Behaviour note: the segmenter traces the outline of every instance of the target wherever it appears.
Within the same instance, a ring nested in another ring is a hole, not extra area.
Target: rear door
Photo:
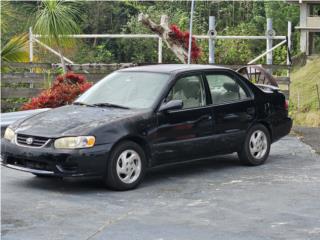
[[[215,136],[214,147],[215,153],[224,153],[237,151],[242,144],[245,138],[246,131],[254,119],[255,114],[255,110],[253,98],[253,95],[248,87],[239,79],[237,75],[230,71],[226,70],[219,70],[221,71],[207,72],[204,74],[207,81],[208,87],[211,97],[211,108],[213,119],[213,132]]]
[[[161,112],[157,113],[158,127],[153,144],[155,151],[154,159],[157,165],[170,162],[183,161],[203,157],[208,155],[207,147],[210,147],[210,137],[212,134],[212,113],[210,109],[207,105],[207,98],[203,76],[200,74],[190,74],[179,77],[170,91],[165,100],[165,101],[176,100],[182,100],[184,105],[183,109],[171,111],[165,113]]]

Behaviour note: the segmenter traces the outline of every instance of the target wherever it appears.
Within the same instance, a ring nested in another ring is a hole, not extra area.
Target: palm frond
[[[78,22],[81,18],[81,13],[79,9],[79,2],[77,2],[77,6],[74,1],[48,0],[43,0],[37,13],[35,26],[34,27],[35,33],[39,34],[44,36],[43,40],[49,44],[59,45],[59,47],[66,46],[72,46],[74,43],[74,39],[66,37],[66,35],[78,34],[80,32],[80,28]]]
[[[5,33],[8,27],[8,19],[12,18],[14,15],[14,11],[10,3],[11,2],[1,1],[0,5],[1,11],[1,18],[0,23],[1,31]]]
[[[19,35],[14,37],[8,42],[4,46],[1,51],[1,61],[4,62],[27,62],[28,60],[28,35],[26,34],[22,34],[24,35]]]

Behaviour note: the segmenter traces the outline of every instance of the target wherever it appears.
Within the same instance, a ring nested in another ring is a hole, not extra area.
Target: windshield
[[[110,106],[115,105],[131,108],[150,108],[154,103],[169,80],[169,74],[142,72],[114,72],[97,83],[76,100],[77,102],[90,105],[109,104]],[[102,106],[109,106],[108,105],[99,105]]]

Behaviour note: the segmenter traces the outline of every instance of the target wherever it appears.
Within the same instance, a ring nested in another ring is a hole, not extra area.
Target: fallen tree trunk
[[[168,16],[164,15],[161,16],[161,23],[157,24],[150,19],[149,16],[142,13],[140,13],[139,16],[138,20],[145,26],[153,32],[160,36],[166,44],[171,51],[173,52],[182,63],[187,63],[188,55],[188,51],[185,47],[183,42],[177,41],[177,39],[173,37],[174,33],[171,30],[169,26],[169,20]],[[197,60],[193,60],[194,63]]]

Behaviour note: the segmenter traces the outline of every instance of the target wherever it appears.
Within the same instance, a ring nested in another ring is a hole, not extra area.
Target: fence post
[[[298,88],[297,95],[297,107],[299,113],[300,111],[300,92]]]
[[[33,40],[32,27],[29,27],[29,62],[31,62],[32,64],[33,60]]]
[[[291,21],[288,21],[288,29],[287,42],[288,40],[287,45],[288,49],[287,54],[287,65],[290,65],[290,57],[291,45],[292,29],[292,25]]]
[[[318,103],[319,111],[320,109],[320,96],[318,84],[316,84],[316,89],[317,93]]]
[[[162,63],[163,53],[163,41],[161,37],[162,36],[159,36],[158,41],[158,63]],[[165,22],[165,16],[163,15],[161,16],[160,25],[163,25]]]
[[[266,36],[267,34],[267,40],[266,44],[267,48],[266,49],[267,51],[271,49],[272,48],[272,44],[273,44],[272,38],[274,34],[272,27],[272,20],[271,18],[267,18],[267,31]],[[267,55],[266,58],[266,63],[268,64],[272,64],[273,54],[271,50]]]
[[[163,42],[161,37],[159,37],[158,42],[158,63],[162,63],[162,50]]]
[[[209,33],[208,31],[209,37],[209,64],[214,64],[215,62],[215,58],[214,54],[215,50],[215,42],[214,37],[216,36],[215,23],[215,16],[209,16]]]
[[[32,27],[29,27],[29,62],[32,63],[33,61],[33,38]],[[30,88],[34,88],[34,84],[32,83],[30,83],[29,86]],[[33,71],[33,70],[31,67],[30,70],[31,74]]]

